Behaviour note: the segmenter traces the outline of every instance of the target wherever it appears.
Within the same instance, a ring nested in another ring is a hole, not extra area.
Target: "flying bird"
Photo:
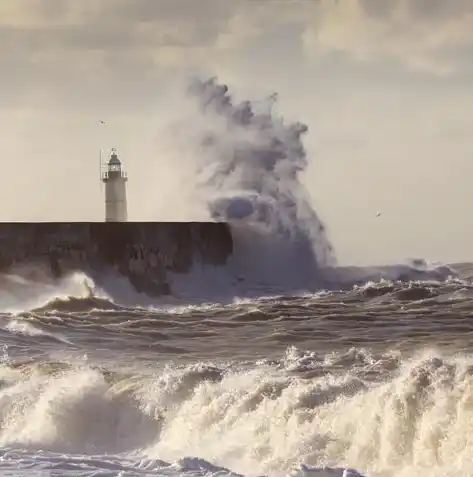
[[[381,216],[381,212],[377,212],[376,215],[376,217],[380,217]]]

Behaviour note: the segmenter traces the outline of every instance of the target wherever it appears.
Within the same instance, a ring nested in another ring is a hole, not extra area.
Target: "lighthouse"
[[[122,166],[115,149],[113,149],[109,160],[107,164],[107,169],[102,175],[102,180],[105,185],[105,222],[127,222],[127,207],[126,190],[127,174],[122,170]]]

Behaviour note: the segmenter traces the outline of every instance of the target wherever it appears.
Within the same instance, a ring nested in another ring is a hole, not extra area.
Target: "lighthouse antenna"
[[[102,180],[102,172],[103,168],[102,157],[102,148],[100,148],[99,151],[99,171],[100,189],[102,190],[103,185]],[[100,120],[99,122],[103,127],[106,124],[104,120]]]
[[[99,172],[100,188],[102,191],[103,186],[102,179],[102,150],[100,147],[99,154]]]

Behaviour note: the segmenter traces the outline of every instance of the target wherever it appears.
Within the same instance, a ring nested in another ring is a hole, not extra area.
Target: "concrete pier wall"
[[[182,273],[188,272],[196,261],[217,266],[224,266],[233,251],[232,236],[228,225],[224,223],[202,222],[60,222],[50,223],[0,223],[0,273],[6,273],[19,265],[39,265],[49,271],[54,277],[59,278],[73,271],[80,270],[99,276],[113,270],[127,277],[136,290],[155,296],[172,293],[172,285],[169,278],[169,272]]]

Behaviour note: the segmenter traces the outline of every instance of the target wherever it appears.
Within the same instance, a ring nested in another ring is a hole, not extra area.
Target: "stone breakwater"
[[[125,222],[121,223],[107,222],[59,222],[43,223],[0,223],[0,273],[7,273],[21,268],[25,272],[32,273],[36,270],[46,271],[56,279],[74,271],[90,272],[99,278],[112,270],[127,277],[136,290],[154,296],[172,293],[172,286],[169,279],[169,272],[185,273],[190,271],[195,262],[217,266],[224,266],[233,251],[233,241],[230,229],[227,224],[219,222]]]

